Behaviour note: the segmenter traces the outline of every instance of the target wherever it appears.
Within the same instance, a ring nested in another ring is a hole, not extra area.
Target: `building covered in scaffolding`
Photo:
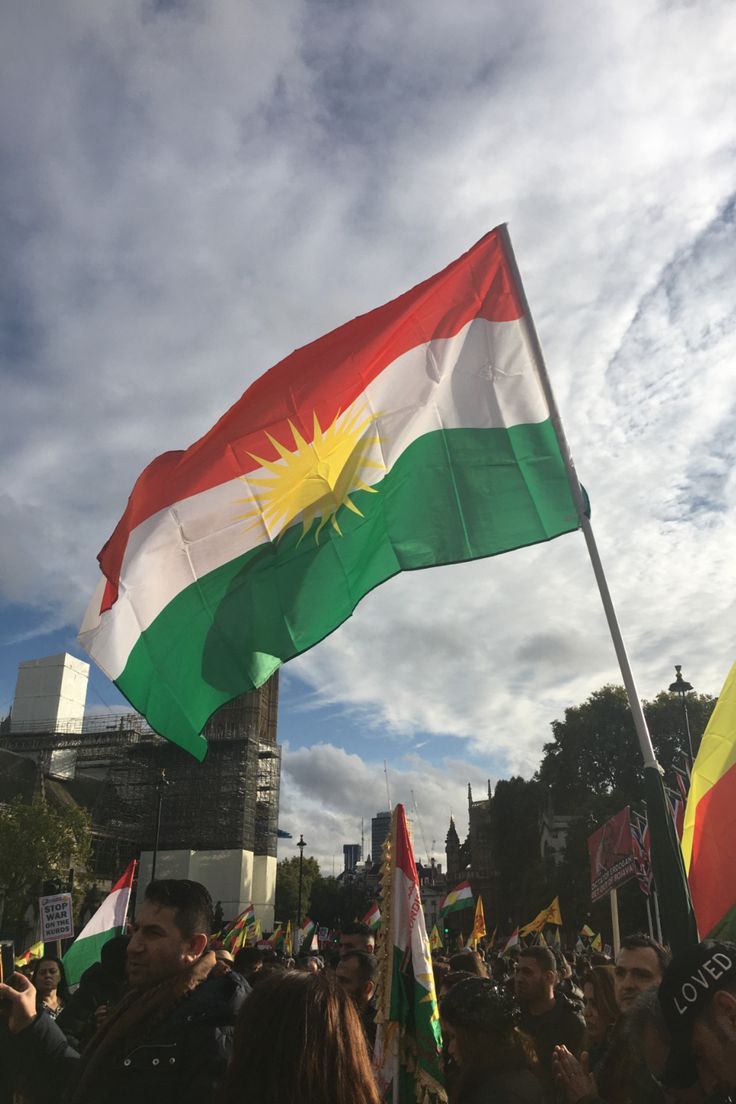
[[[0,739],[0,750],[36,762],[36,794],[41,786],[89,809],[93,831],[92,873],[100,880],[115,880],[132,857],[140,857],[139,894],[152,876],[154,842],[158,834],[155,876],[195,879],[205,884],[228,918],[252,902],[265,930],[272,926],[275,889],[281,753],[277,743],[278,675],[257,691],[237,698],[214,713],[204,732],[210,749],[202,764],[177,746],[157,736],[137,713],[88,717],[84,715],[87,663],[62,655],[21,665],[13,709]],[[63,709],[53,708],[56,689],[63,690]]]

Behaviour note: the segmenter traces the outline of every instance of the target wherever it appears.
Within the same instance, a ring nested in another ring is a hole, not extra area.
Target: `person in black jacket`
[[[555,1047],[564,1046],[576,1057],[580,1054],[585,1032],[585,1021],[580,1008],[561,993],[555,991],[557,976],[555,957],[549,948],[542,946],[531,946],[520,951],[515,980],[516,995],[521,1009],[521,1027],[534,1041],[540,1065],[540,1074],[545,1088],[546,1100],[553,1102],[560,1098],[552,1063]]]
[[[457,1072],[448,1085],[450,1104],[543,1104],[543,1090],[536,1076],[537,1062],[532,1042],[518,1027],[519,1013],[510,995],[502,993],[491,979],[469,976],[452,987],[440,1001],[440,1010],[443,1038],[449,1055],[457,1066]]]
[[[148,885],[127,950],[127,972],[130,991],[104,1021],[81,1056],[47,1015],[36,1015],[34,986],[19,974],[12,975],[15,987],[0,984],[0,997],[9,1003],[8,1025],[15,1051],[14,1059],[34,1080],[34,1090],[47,1091],[47,1099],[77,1104],[208,1104],[213,1101],[230,1055],[235,1018],[250,988],[236,972],[209,979],[215,956],[206,950],[212,923],[212,901],[205,887],[189,880],[159,880]]]
[[[92,964],[82,975],[76,992],[68,998],[57,1018],[57,1024],[66,1036],[69,1043],[76,1049],[82,1051],[97,1030],[98,1024],[114,1007],[122,997],[127,983],[126,965],[129,936],[119,935],[109,940],[102,947],[100,961]]]

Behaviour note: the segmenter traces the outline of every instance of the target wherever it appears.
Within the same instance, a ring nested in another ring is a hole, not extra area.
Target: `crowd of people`
[[[30,978],[19,972],[0,987],[0,1104],[273,1104],[380,1104],[371,1059],[375,1038],[378,965],[373,934],[364,924],[348,925],[324,957],[308,953],[289,960],[257,947],[244,947],[234,955],[212,941],[212,902],[204,886],[184,879],[151,882],[128,935],[111,939],[72,995],[65,985],[63,962],[49,955],[35,961]],[[504,958],[487,949],[434,953],[433,961],[443,1043],[442,1064],[450,1104],[722,1104],[736,1099],[736,944],[704,942],[671,959],[667,950],[647,935],[624,938],[614,962],[599,954],[563,954],[543,945],[517,948]]]

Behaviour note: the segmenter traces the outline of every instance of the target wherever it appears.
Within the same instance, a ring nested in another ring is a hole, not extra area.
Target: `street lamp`
[[[170,784],[166,778],[166,773],[163,767],[160,773],[160,779],[154,785],[157,792],[157,802],[156,819],[154,841],[152,856],[151,881],[155,880],[156,874],[157,856],[158,852],[164,787]]]
[[[300,852],[299,863],[298,899],[298,906],[297,925],[301,924],[302,895],[303,875],[303,853],[306,843],[303,838],[303,834],[300,833],[300,838],[296,846],[298,847]]]
[[[687,740],[687,743],[691,764],[694,760],[693,748],[688,714],[686,702],[686,694],[693,690],[693,686],[688,682],[684,680],[681,674],[681,665],[675,665],[676,677],[675,681],[669,686],[669,691],[678,695],[680,699],[684,717]]]

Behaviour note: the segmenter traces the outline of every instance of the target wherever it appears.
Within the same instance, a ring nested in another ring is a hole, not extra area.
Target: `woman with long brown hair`
[[[517,1026],[518,1012],[512,999],[499,991],[495,984],[488,978],[469,977],[453,986],[441,1000],[440,1013],[444,1041],[449,1055],[459,1067],[457,1078],[453,1078],[450,1091],[451,1104],[543,1104],[544,1098],[542,1087],[534,1072],[537,1062],[532,1041]]]
[[[275,973],[256,987],[243,1006],[236,1025],[232,1058],[219,1100],[220,1104],[325,1104],[380,1104],[359,1017],[352,1000],[329,971],[311,975],[297,970]]]
[[[583,987],[586,1034],[583,1050],[588,1051],[588,1063],[591,1074],[598,1068],[610,1044],[611,1033],[619,1014],[615,997],[614,980],[614,966],[594,966],[584,980]]]

